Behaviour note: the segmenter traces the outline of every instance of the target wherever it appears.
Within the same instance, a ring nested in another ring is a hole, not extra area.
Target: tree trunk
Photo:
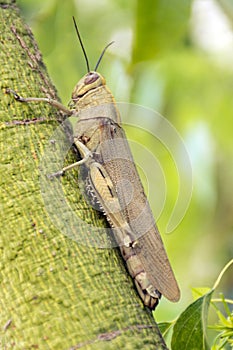
[[[77,182],[77,169],[61,179],[50,180],[45,176],[48,152],[50,157],[47,172],[55,165],[60,152],[51,152],[61,147],[56,138],[63,138],[62,146],[66,144],[64,132],[59,131],[54,140],[54,132],[63,116],[50,105],[31,103],[30,105],[16,102],[11,95],[6,94],[6,89],[10,88],[25,96],[49,97],[57,99],[56,91],[50,81],[33,37],[28,27],[22,22],[14,1],[2,1],[0,5],[1,16],[0,27],[1,36],[0,49],[1,77],[0,101],[1,131],[0,136],[1,158],[1,188],[0,283],[0,303],[1,307],[0,318],[1,331],[0,341],[1,349],[77,349],[81,348],[96,349],[167,349],[151,313],[143,307],[142,303],[127,272],[117,249],[100,249],[92,246],[91,237],[94,227],[103,226],[104,219],[86,203],[79,192]],[[75,161],[75,154],[70,150],[66,159],[70,163]],[[108,240],[107,235],[100,229],[101,239]],[[79,227],[73,217],[82,219]]]

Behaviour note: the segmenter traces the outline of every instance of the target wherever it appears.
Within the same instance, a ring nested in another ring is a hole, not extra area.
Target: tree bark
[[[81,348],[96,349],[167,349],[151,313],[142,304],[117,249],[100,249],[86,245],[93,228],[103,225],[104,219],[86,203],[80,194],[77,183],[77,170],[62,178],[51,182],[43,175],[46,150],[58,147],[52,136],[63,116],[51,106],[43,104],[30,104],[17,103],[11,95],[6,94],[6,89],[10,88],[25,96],[49,97],[58,99],[55,89],[48,76],[39,51],[30,30],[22,21],[14,1],[2,1],[0,5],[1,16],[0,27],[1,38],[0,47],[1,78],[0,87],[0,112],[1,122],[0,145],[1,149],[0,180],[1,184],[0,261],[0,303],[1,307],[0,318],[1,333],[0,340],[1,349],[77,349]],[[68,208],[89,225],[87,230],[83,223],[77,228],[76,221],[69,222]],[[56,191],[57,186],[64,191],[64,197],[69,206],[63,206],[63,200]],[[65,160],[70,163],[76,161],[75,155],[71,150]],[[54,217],[64,225],[64,233],[54,220]],[[77,237],[77,232],[83,240],[87,240],[83,246]],[[61,131],[60,137],[65,140],[66,134]],[[57,216],[52,217],[53,205]],[[102,232],[104,241],[109,239]],[[54,160],[58,155],[54,151]]]

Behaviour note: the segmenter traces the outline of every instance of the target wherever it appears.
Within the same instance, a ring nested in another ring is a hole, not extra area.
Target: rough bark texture
[[[55,227],[55,223],[48,214],[42,194],[41,181],[41,156],[48,145],[54,146],[51,136],[55,128],[59,125],[58,120],[62,116],[53,108],[43,104],[34,104],[28,105],[16,102],[12,96],[5,94],[5,88],[12,88],[24,96],[44,96],[56,98],[56,92],[48,76],[36,44],[29,29],[22,21],[13,1],[2,1],[0,5],[0,31],[1,35],[0,50],[1,75],[0,90],[0,116],[1,122],[0,143],[1,155],[0,172],[1,191],[0,206],[1,210],[0,229],[0,349],[7,349],[110,349],[167,349],[151,314],[143,306],[131,279],[126,272],[124,265],[117,249],[97,249],[78,244],[75,240],[71,240]],[[103,225],[103,219],[84,202],[78,191],[77,184],[77,172],[75,169],[71,174],[53,182],[61,184],[72,211],[88,223],[96,226]],[[79,230],[81,236],[93,233],[91,227],[87,233],[85,226],[76,227],[68,222],[64,222],[64,226],[70,226],[70,234],[73,238]],[[51,186],[51,195],[48,191],[51,202],[58,207],[59,217],[62,212],[63,204],[56,194],[55,185]],[[70,162],[75,161],[75,156],[71,151],[68,156]]]

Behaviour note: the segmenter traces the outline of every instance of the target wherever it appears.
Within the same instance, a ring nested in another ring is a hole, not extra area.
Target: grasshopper
[[[87,64],[87,74],[78,82],[73,91],[71,101],[68,109],[59,102],[48,98],[22,97],[12,90],[7,90],[20,102],[47,102],[62,111],[68,116],[77,116],[77,122],[74,130],[73,141],[81,156],[81,160],[62,169],[51,176],[60,176],[70,169],[81,165],[84,169],[84,179],[91,201],[96,201],[110,223],[115,238],[130,274],[134,280],[136,287],[144,305],[154,310],[158,303],[161,295],[174,302],[178,301],[180,297],[180,292],[166,253],[163,243],[156,225],[134,162],[124,131],[121,126],[121,119],[112,94],[106,85],[104,77],[98,73],[97,69],[105,51],[111,43],[106,46],[101,55],[94,70],[90,70],[87,56],[74,18],[73,17],[75,27]]]

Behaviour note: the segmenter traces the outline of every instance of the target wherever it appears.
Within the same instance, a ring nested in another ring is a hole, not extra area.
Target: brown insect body
[[[114,98],[105,84],[105,80],[98,72],[89,72],[76,86],[72,95],[71,105],[79,117],[74,132],[74,141],[82,142],[90,150],[92,155],[84,164],[86,168],[92,190],[101,205],[113,228],[114,235],[130,273],[134,280],[140,295],[146,305],[153,309],[157,304],[161,294],[171,301],[179,301],[180,293],[159,233],[146,197],[123,129],[120,124],[120,115],[116,107]]]

